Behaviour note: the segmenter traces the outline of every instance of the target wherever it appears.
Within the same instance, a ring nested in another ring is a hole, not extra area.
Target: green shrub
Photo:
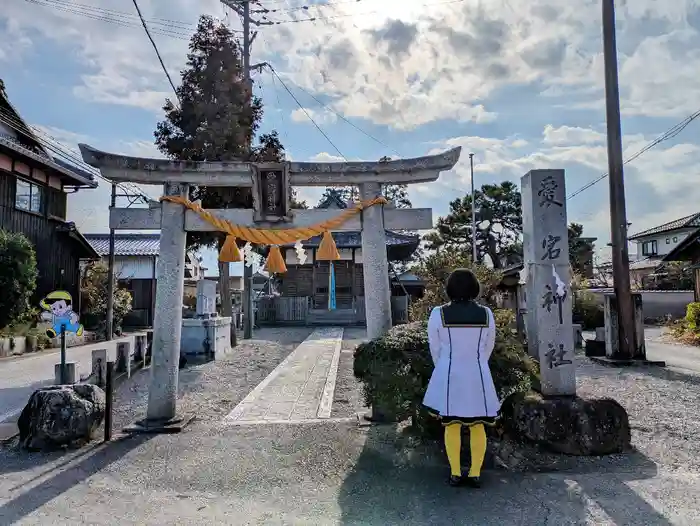
[[[687,305],[687,307],[685,319],[687,327],[691,330],[695,332],[700,332],[700,302],[694,302]]]
[[[5,328],[9,325],[23,320],[31,310],[31,299],[36,289],[36,282],[38,274],[35,249],[31,242],[22,234],[0,230],[0,291],[0,328]]]
[[[604,308],[596,299],[595,294],[586,290],[580,290],[575,293],[572,310],[573,319],[575,323],[581,323],[583,330],[594,330],[595,328],[604,326]]]
[[[354,354],[354,374],[362,383],[365,403],[398,420],[413,417],[415,426],[421,431],[428,431],[430,419],[422,408],[422,401],[434,367],[428,345],[426,321],[418,321],[392,328],[386,335],[358,346]],[[497,326],[496,344],[490,360],[490,365],[499,398],[504,399],[515,392],[526,391],[538,383],[538,364],[528,356],[519,337],[512,329],[513,315],[510,311],[498,310],[494,312]]]
[[[85,272],[81,290],[82,302],[81,323],[88,329],[93,329],[104,336],[106,329],[107,303],[109,286],[108,269],[102,262],[90,265]],[[117,279],[114,278],[113,327],[115,334],[119,332],[123,319],[132,309],[132,297],[129,291],[118,288]]]

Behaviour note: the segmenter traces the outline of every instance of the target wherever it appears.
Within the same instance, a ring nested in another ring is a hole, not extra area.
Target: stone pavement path
[[[232,425],[308,422],[330,418],[343,336],[343,328],[318,328],[288,356],[283,362],[225,417],[224,425]]]

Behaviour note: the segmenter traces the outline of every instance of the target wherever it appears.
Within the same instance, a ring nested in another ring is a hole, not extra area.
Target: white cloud
[[[581,144],[594,144],[604,142],[607,135],[590,129],[584,128],[567,126],[555,127],[551,125],[546,125],[543,132],[544,139],[543,143],[551,145],[570,145],[578,143]]]
[[[341,162],[345,160],[342,157],[330,154],[326,152],[321,152],[308,159],[312,162]]]
[[[325,110],[316,110],[309,108],[297,108],[290,113],[291,120],[297,123],[301,123],[312,124],[311,120],[315,121],[319,126],[323,125],[332,124],[337,121],[337,116],[335,113]]]

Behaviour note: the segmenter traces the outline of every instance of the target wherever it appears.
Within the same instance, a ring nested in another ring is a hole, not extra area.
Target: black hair
[[[480,283],[475,275],[471,270],[464,268],[457,268],[449,276],[446,283],[445,291],[450,301],[455,302],[465,302],[475,300],[479,295],[481,291]]]

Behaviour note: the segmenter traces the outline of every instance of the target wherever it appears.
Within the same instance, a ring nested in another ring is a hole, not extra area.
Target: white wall
[[[642,296],[643,312],[645,318],[660,318],[669,315],[676,319],[685,316],[687,305],[694,301],[694,291],[640,291]],[[603,293],[612,291],[609,289],[590,289],[595,295],[596,298],[602,305],[603,301]]]
[[[637,258],[641,259],[649,257],[643,254],[643,244],[655,240],[657,243],[658,256],[663,256],[669,253],[685,239],[693,229],[689,230],[683,231],[674,231],[662,234],[645,237],[636,241]]]
[[[142,256],[115,256],[115,276],[119,279],[155,279],[153,266],[154,262],[152,257]],[[108,264],[108,258],[104,257],[102,260],[104,264]]]

